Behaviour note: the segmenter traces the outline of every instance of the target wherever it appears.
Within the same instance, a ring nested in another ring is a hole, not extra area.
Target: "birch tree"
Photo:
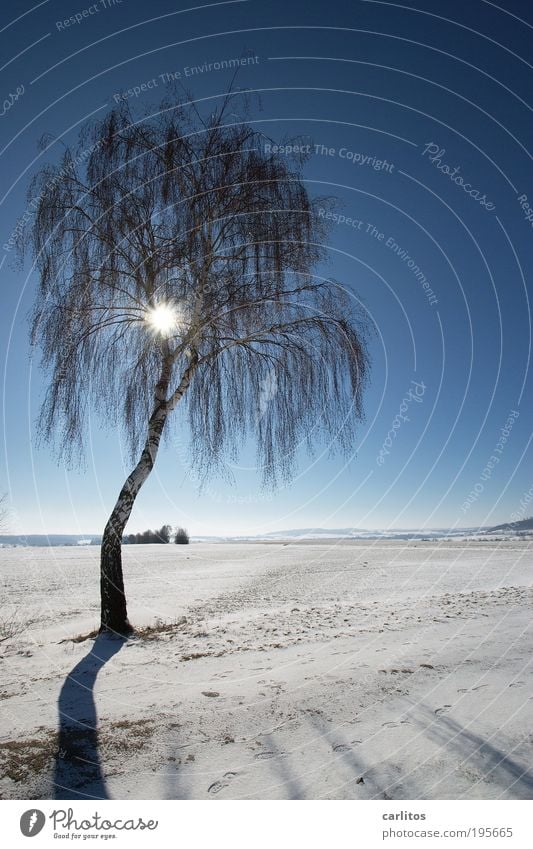
[[[206,118],[189,102],[163,105],[158,112],[136,121],[124,104],[114,109],[102,121],[84,128],[76,148],[65,148],[61,161],[43,168],[30,184],[29,201],[36,214],[26,237],[31,245],[40,282],[32,322],[32,342],[39,347],[49,382],[39,421],[42,437],[55,440],[60,454],[71,460],[82,451],[87,413],[93,410],[125,433],[132,458],[132,470],[123,484],[104,530],[101,548],[101,629],[121,634],[130,633],[121,559],[121,540],[137,495],[153,468],[164,432],[176,408],[178,426],[190,428],[192,462],[201,476],[217,470],[226,456],[234,456],[245,437],[253,435],[264,483],[271,486],[293,474],[299,446],[326,441],[342,450],[352,450],[356,423],[362,414],[362,394],[367,368],[363,325],[346,288],[314,273],[325,252],[326,224],[304,184],[299,160],[270,152],[273,146],[248,121],[237,119],[233,95]],[[266,404],[264,386],[276,385]]]

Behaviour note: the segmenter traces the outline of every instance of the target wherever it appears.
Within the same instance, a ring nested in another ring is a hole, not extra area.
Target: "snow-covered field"
[[[0,794],[5,798],[343,798],[358,799],[533,798],[531,654],[531,542],[338,542],[309,543],[195,544],[188,546],[126,546],[123,553],[130,617],[135,626],[156,624],[156,629],[127,642],[109,639],[71,641],[98,624],[98,552],[97,548],[5,549],[0,552],[3,597],[1,618],[6,634],[13,609],[21,632],[0,642],[2,678],[0,693],[2,709]]]

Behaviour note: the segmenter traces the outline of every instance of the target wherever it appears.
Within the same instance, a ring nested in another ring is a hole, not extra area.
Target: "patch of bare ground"
[[[58,734],[56,730],[47,729],[41,726],[35,731],[35,736],[22,740],[14,740],[2,741],[0,748],[0,771],[2,775],[17,783],[26,783],[31,779],[48,771],[53,763],[58,751]]]
[[[102,749],[111,755],[117,753],[122,754],[136,750],[140,750],[153,735],[157,729],[156,720],[146,718],[126,719],[106,724],[99,733],[99,740]]]
[[[59,735],[56,729],[50,729],[40,725],[31,737],[25,739],[1,741],[0,752],[1,797],[6,798],[45,798],[49,793],[55,764],[58,757],[74,765],[84,764],[92,750],[89,740],[93,731],[81,728],[70,728],[63,732],[62,739],[63,750],[59,748]],[[147,718],[127,719],[103,723],[98,732],[98,749],[108,762],[113,762],[114,758],[122,762],[125,754],[131,754],[142,749],[157,730],[156,720]]]
[[[183,616],[171,622],[165,622],[158,620],[152,625],[141,626],[134,629],[130,637],[134,639],[153,640],[160,639],[166,635],[171,635],[182,629],[188,622],[187,618]],[[96,639],[98,635],[98,630],[93,630],[87,633],[65,638],[59,641],[59,643],[81,643],[90,640]]]

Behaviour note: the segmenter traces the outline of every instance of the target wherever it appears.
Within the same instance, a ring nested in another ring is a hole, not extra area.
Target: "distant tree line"
[[[168,524],[163,526],[158,530],[147,530],[140,533],[125,535],[123,540],[124,544],[167,544],[171,542],[172,532],[172,527]],[[184,528],[178,527],[175,532],[174,537],[174,542],[178,544],[189,544],[189,536],[187,532]]]

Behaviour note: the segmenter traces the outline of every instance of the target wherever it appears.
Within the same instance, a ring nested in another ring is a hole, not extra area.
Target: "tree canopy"
[[[172,409],[182,396],[191,436],[191,457],[203,474],[217,468],[225,455],[234,456],[248,433],[254,435],[264,482],[275,483],[277,473],[290,477],[299,444],[325,440],[336,447],[352,449],[356,422],[362,413],[362,393],[367,371],[364,330],[352,291],[315,273],[326,252],[327,222],[316,213],[324,199],[312,200],[300,175],[300,161],[266,151],[265,137],[245,121],[235,120],[233,97],[228,99],[206,119],[189,103],[163,105],[157,112],[136,121],[124,103],[83,131],[77,149],[66,148],[59,164],[44,167],[31,184],[30,201],[37,212],[30,236],[41,283],[33,317],[32,340],[40,346],[50,381],[41,416],[41,431],[47,439],[58,433],[60,453],[72,459],[82,448],[88,411],[98,410],[108,424],[124,428],[132,455],[139,455],[155,398]],[[166,310],[169,326],[163,333],[157,313]],[[276,386],[265,404],[265,386]]]

